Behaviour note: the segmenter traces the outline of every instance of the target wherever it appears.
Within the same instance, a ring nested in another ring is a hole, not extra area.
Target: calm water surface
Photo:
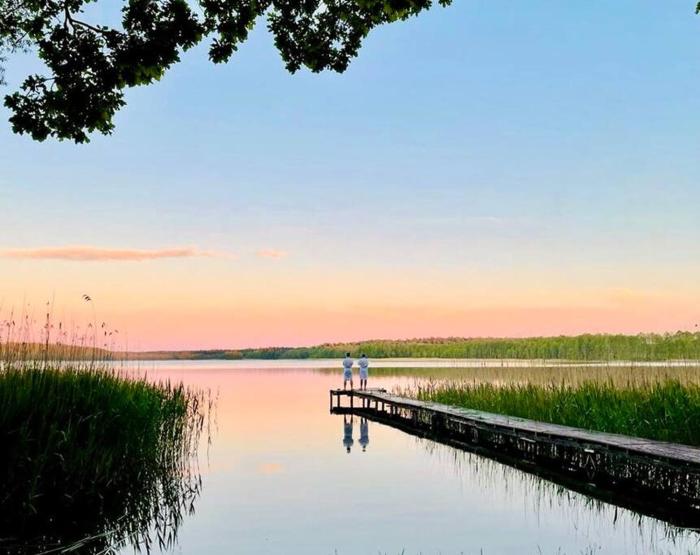
[[[370,421],[365,427],[358,417],[346,426],[343,417],[328,413],[328,389],[337,386],[341,377],[307,368],[247,368],[238,363],[204,362],[142,363],[152,379],[168,379],[210,389],[217,397],[216,423],[210,447],[202,452],[203,493],[196,503],[196,513],[188,517],[179,531],[177,546],[165,552],[188,554],[388,554],[611,554],[698,553],[700,548],[696,533],[675,530],[656,520],[604,504],[496,462],[415,437]],[[370,386],[385,387],[413,383],[414,377],[371,378]]]

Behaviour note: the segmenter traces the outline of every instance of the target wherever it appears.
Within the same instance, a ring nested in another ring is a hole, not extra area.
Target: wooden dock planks
[[[331,413],[352,414],[365,417],[420,437],[424,437],[481,455],[546,479],[605,502],[612,503],[684,528],[700,529],[700,448],[615,434],[592,431],[514,417],[454,407],[397,396],[380,389],[363,391],[330,390]]]
[[[384,403],[390,406],[422,411],[489,427],[510,429],[515,433],[519,432],[526,436],[538,435],[555,438],[561,441],[572,441],[624,451],[634,454],[666,460],[671,463],[680,464],[700,465],[700,449],[684,445],[622,435],[587,430],[503,415],[449,406],[437,403],[421,401],[393,395],[383,390],[357,391],[331,390],[331,399],[336,395],[339,407],[341,396],[352,397],[374,403]]]

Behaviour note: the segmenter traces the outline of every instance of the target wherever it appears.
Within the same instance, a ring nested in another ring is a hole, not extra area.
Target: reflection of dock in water
[[[357,415],[398,428],[406,432],[468,450],[529,472],[595,498],[683,527],[700,528],[700,449],[682,445],[620,435],[597,432],[410,399],[390,394],[380,388],[363,391],[330,390],[330,409],[332,413]]]

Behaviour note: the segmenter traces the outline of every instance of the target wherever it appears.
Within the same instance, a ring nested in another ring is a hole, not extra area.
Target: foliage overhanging
[[[14,132],[31,136],[41,142],[49,137],[85,143],[93,132],[108,134],[114,129],[113,116],[124,104],[124,89],[158,81],[170,67],[179,61],[182,53],[205,40],[209,40],[209,59],[215,63],[227,62],[245,40],[258,19],[264,16],[287,69],[293,73],[303,66],[314,72],[329,70],[343,72],[358,52],[363,40],[375,26],[415,16],[432,5],[432,0],[124,0],[114,3],[122,9],[112,17],[104,14],[115,7],[104,0],[1,0],[0,5],[0,59],[23,47],[35,52],[46,67],[46,73],[27,76],[20,89],[5,96],[5,105],[11,112],[10,121]],[[106,19],[120,21],[115,25],[100,23]],[[438,0],[441,5],[448,5],[452,0]]]

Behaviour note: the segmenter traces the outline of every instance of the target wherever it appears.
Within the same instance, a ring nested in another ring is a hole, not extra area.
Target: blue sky
[[[437,275],[451,282],[451,292],[459,292],[459,283],[497,283],[517,289],[506,277],[512,275],[526,297],[533,287],[572,291],[618,289],[698,293],[700,166],[697,161],[700,126],[700,20],[691,1],[521,2],[462,1],[374,31],[345,74],[287,74],[262,23],[229,64],[216,67],[207,61],[205,47],[191,51],[156,85],[129,91],[112,137],[95,136],[91,144],[39,143],[11,134],[8,124],[0,125],[0,215],[5,231],[0,247],[9,249],[88,244],[106,248],[159,248],[184,245],[235,255],[237,261],[201,261],[197,276],[209,280],[215,274],[236,281],[239,272],[265,279],[266,272],[285,272],[289,280],[304,280],[346,267],[413,280],[419,295]],[[11,276],[8,295],[45,295],[41,284],[28,284],[23,272],[59,271],[63,262],[27,263],[0,259],[0,271]],[[34,64],[20,57],[7,67],[12,87]],[[249,254],[271,248],[289,254],[274,267]],[[144,271],[154,276],[168,272],[167,262],[154,262]]]

